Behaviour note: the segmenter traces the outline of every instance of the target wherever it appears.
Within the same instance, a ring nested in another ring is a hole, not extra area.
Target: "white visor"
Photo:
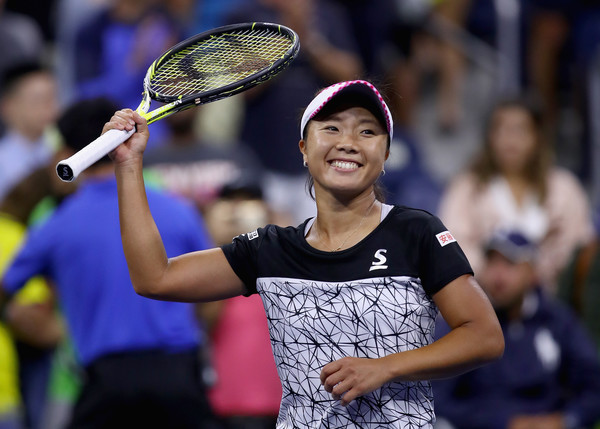
[[[393,137],[393,121],[391,113],[383,98],[375,86],[368,82],[363,80],[354,80],[337,83],[326,88],[319,92],[306,108],[301,119],[300,134],[300,138],[303,138],[305,128],[308,122],[330,102],[333,98],[342,93],[354,92],[360,95],[370,97],[381,110],[381,115],[385,120],[386,130],[389,135],[391,141]]]

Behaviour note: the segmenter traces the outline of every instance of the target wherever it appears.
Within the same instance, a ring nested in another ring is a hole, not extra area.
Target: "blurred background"
[[[400,137],[389,164],[395,170],[418,167],[432,188],[421,195],[428,210],[437,211],[434,187],[440,189],[467,164],[480,146],[486,118],[497,98],[524,94],[536,100],[543,116],[545,135],[551,142],[556,163],[569,169],[580,179],[595,206],[599,199],[598,159],[600,132],[592,119],[598,107],[598,48],[600,33],[598,4],[590,0],[467,0],[445,1],[415,0],[316,0],[287,2],[272,0],[75,0],[33,1],[1,0],[2,53],[0,72],[22,61],[40,61],[55,75],[58,109],[84,97],[109,96],[124,107],[137,108],[143,76],[149,63],[176,41],[205,30],[233,22],[274,19],[288,24],[301,35],[302,55],[291,70],[269,85],[273,87],[197,109],[193,133],[210,145],[246,144],[256,153],[265,170],[293,177],[299,174],[295,130],[298,111],[318,88],[341,79],[364,78],[381,86],[394,110]],[[167,145],[172,132],[165,123],[153,125],[152,146]],[[253,116],[286,115],[285,122],[271,130]],[[287,100],[289,109],[276,104],[282,99]],[[392,200],[403,200],[392,194]]]
[[[598,350],[600,343],[600,264],[596,249],[600,214],[600,3],[589,0],[0,0],[0,211],[5,218],[18,219],[23,233],[6,245],[14,253],[32,226],[42,221],[77,189],[77,184],[61,184],[52,172],[63,142],[55,122],[68,107],[83,100],[104,97],[122,107],[137,108],[146,69],[154,59],[179,40],[215,27],[238,22],[267,21],[288,25],[300,35],[301,53],[288,70],[265,84],[240,95],[180,113],[153,124],[145,164],[148,184],[192,202],[204,220],[216,246],[266,223],[296,226],[315,213],[314,203],[306,191],[306,173],[298,147],[300,114],[319,89],[340,80],[367,79],[380,89],[393,112],[396,131],[382,181],[387,191],[387,202],[424,209],[439,216],[459,240],[478,275],[484,244],[498,228],[518,228],[539,246],[541,256],[535,267],[541,288],[574,310]],[[6,331],[2,345],[14,364],[4,366],[4,394],[0,385],[0,415],[12,416],[2,428],[63,428],[78,394],[81,373],[66,336],[42,347],[41,359],[13,348],[10,330]],[[254,356],[270,349],[260,301],[245,305],[233,302],[198,307],[198,322],[208,340],[201,357],[206,361],[205,383],[213,388],[212,405],[227,427],[246,427],[244,416],[259,416],[255,427],[272,427],[279,399],[274,367],[264,368],[264,391],[251,379],[244,386],[266,392],[263,398],[249,404],[218,385],[232,355],[248,352],[248,345],[239,345],[245,334],[238,329],[258,327],[248,333],[261,347]],[[25,355],[44,368],[27,379],[16,373]],[[51,283],[31,300],[53,303]],[[0,259],[0,272],[11,260],[8,250]]]

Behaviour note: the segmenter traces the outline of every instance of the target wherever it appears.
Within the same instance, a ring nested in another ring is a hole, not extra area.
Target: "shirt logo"
[[[248,233],[247,234],[248,240],[252,240],[259,237],[258,231],[256,230],[253,231]]]
[[[384,269],[387,269],[388,267],[387,265],[383,265],[386,263],[387,259],[384,255],[387,251],[387,249],[378,249],[375,253],[374,255],[375,261],[373,261],[369,271]]]
[[[456,240],[453,236],[449,231],[445,231],[436,235],[436,237],[441,246],[443,247],[451,243],[456,242]]]

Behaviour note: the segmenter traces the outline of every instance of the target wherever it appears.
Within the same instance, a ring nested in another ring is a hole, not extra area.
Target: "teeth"
[[[335,160],[330,164],[334,167],[342,169],[346,169],[349,170],[358,168],[358,164],[354,162],[350,162],[344,161]]]

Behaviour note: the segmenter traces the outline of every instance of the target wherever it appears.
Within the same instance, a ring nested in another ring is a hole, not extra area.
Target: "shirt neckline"
[[[376,231],[378,231],[387,219],[390,212],[394,209],[393,205],[382,203],[380,221],[378,225],[365,237],[354,245],[346,249],[335,251],[326,251],[318,249],[310,245],[306,240],[306,235],[316,220],[316,216],[308,219],[300,229],[302,244],[311,251],[321,254],[328,255],[336,255],[353,250],[357,247],[361,246],[363,242],[367,241]]]

